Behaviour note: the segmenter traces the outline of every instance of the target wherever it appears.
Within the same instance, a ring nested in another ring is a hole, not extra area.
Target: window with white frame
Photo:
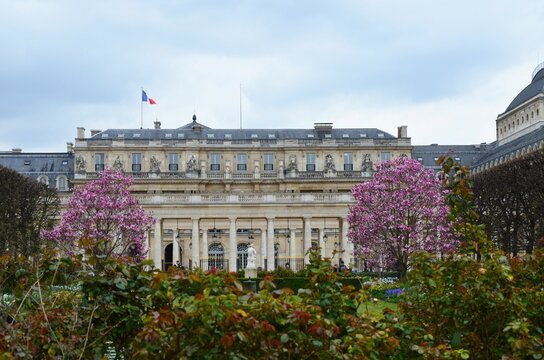
[[[381,161],[389,161],[391,159],[391,155],[390,152],[381,152]]]
[[[132,153],[132,172],[141,172],[141,153]]]
[[[105,165],[105,158],[104,153],[96,153],[95,156],[95,171],[98,172],[104,171]]]
[[[239,153],[238,155],[237,153],[237,170],[240,171],[247,171],[247,154],[243,153]]]
[[[263,156],[264,167],[264,171],[273,171],[273,154],[271,153],[265,153]]]
[[[58,176],[57,179],[57,187],[58,191],[66,191],[67,189],[67,178],[64,176]]]
[[[177,172],[179,168],[179,163],[178,161],[179,157],[177,153],[169,153],[168,155],[169,167],[169,171],[172,172]]]
[[[220,165],[221,157],[219,153],[212,153],[210,156],[210,170],[213,171],[220,171]]]
[[[344,153],[344,171],[353,171],[353,153]]]
[[[316,157],[315,153],[307,153],[306,156],[306,171],[315,171],[316,169]]]

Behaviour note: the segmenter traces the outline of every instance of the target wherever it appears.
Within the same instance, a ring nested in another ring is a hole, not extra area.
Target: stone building
[[[252,243],[257,252],[257,266],[270,271],[280,266],[297,270],[303,268],[305,252],[312,246],[319,246],[323,255],[337,262],[354,263],[352,246],[347,242],[347,213],[353,200],[350,191],[355,184],[371,177],[374,162],[404,155],[410,156],[412,148],[405,125],[398,128],[398,138],[376,128],[335,129],[331,123],[317,123],[310,129],[212,129],[202,124],[193,115],[193,121],[176,129],[161,129],[160,123],[156,121],[154,129],[124,129],[92,130],[88,137],[83,128],[78,128],[74,149],[76,186],[96,177],[97,173],[108,167],[124,170],[135,178],[133,192],[145,209],[152,212],[157,221],[155,229],[148,235],[150,254],[156,265],[164,268],[178,262],[185,267],[221,267],[234,271],[245,268],[248,244]]]

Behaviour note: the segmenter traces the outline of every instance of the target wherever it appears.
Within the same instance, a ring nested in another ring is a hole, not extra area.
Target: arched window
[[[209,246],[208,253],[208,265],[210,269],[213,268],[223,269],[224,267],[224,250],[223,246],[219,243],[214,243]]]
[[[248,244],[246,243],[241,243],[243,244],[238,244],[237,249],[237,270],[245,269],[247,265],[248,251]]]
[[[66,191],[67,189],[67,178],[64,176],[58,176],[56,180],[57,180],[57,190],[60,191]]]
[[[49,179],[48,177],[44,175],[40,175],[37,179],[37,181],[45,185],[49,185]]]

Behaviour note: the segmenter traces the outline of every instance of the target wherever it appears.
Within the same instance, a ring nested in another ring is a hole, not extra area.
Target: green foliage
[[[11,169],[0,166],[0,255],[9,254],[14,258],[21,256],[34,256],[41,251],[45,243],[41,238],[41,231],[51,227],[54,218],[58,212],[59,200],[54,190],[38,182]]]
[[[472,358],[488,359],[514,356],[518,358],[534,354],[539,351],[542,356],[544,313],[544,293],[541,286],[544,281],[544,254],[540,253],[520,259],[514,259],[511,267],[507,263],[506,258],[499,253],[495,252],[487,255],[480,261],[469,255],[457,255],[449,257],[443,261],[436,261],[427,254],[418,254],[414,259],[413,268],[410,274],[405,301],[400,303],[401,312],[404,316],[405,324],[413,328],[422,327],[439,343],[450,344],[455,349],[463,348],[469,351]]]
[[[476,206],[474,202],[473,185],[473,181],[469,178],[469,168],[454,162],[454,160],[450,157],[441,156],[438,160],[438,164],[442,166],[441,176],[444,186],[449,190],[448,197],[450,212],[449,218],[453,225],[454,231],[461,241],[461,251],[469,253],[484,251],[485,252],[489,249],[490,245],[485,232],[485,226],[478,224],[479,214]]]

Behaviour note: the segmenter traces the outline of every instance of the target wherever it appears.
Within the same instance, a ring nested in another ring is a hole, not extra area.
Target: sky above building
[[[153,122],[158,119],[164,128],[176,128],[190,122],[194,111],[200,122],[213,128],[240,128],[240,102],[243,128],[311,128],[315,122],[333,122],[335,128],[352,127],[378,128],[395,135],[399,125],[406,125],[413,144],[470,144],[495,141],[495,119],[531,80],[531,72],[544,58],[544,0],[495,1],[301,1],[284,0],[263,1],[87,1],[1,0],[0,25],[0,151],[21,148],[25,151],[65,151],[67,142],[73,141],[78,127],[89,129],[139,128],[141,120],[141,88],[156,101],[157,105],[143,104],[143,128],[153,128]]]

